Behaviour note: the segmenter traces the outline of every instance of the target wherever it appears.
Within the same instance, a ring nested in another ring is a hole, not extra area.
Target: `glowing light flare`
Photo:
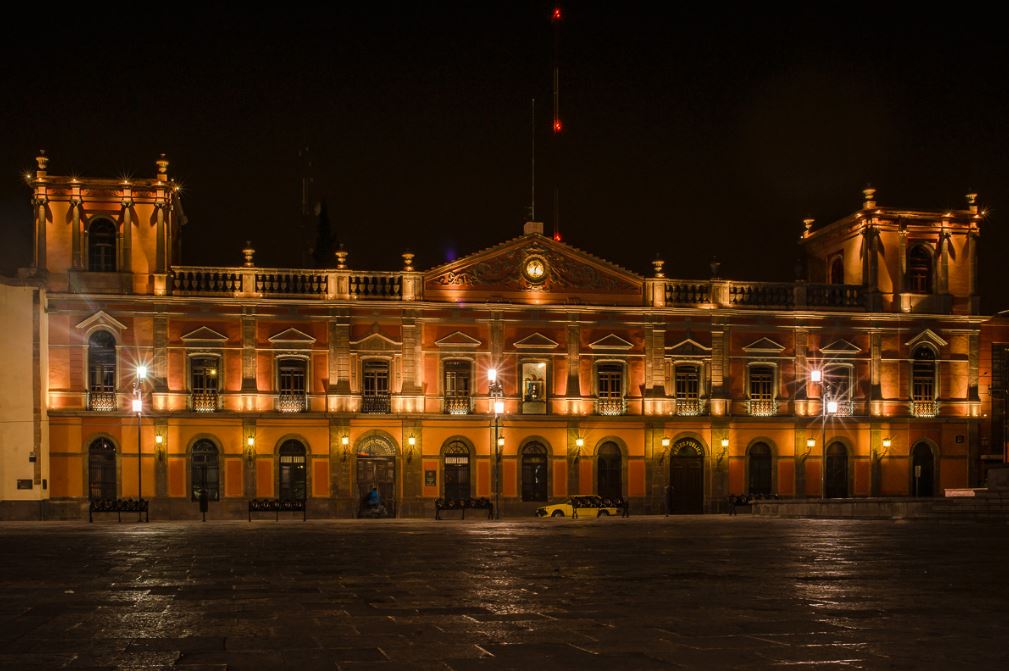
[[[806,444],[807,448],[810,449],[814,448],[816,444],[816,440],[812,438],[808,438],[810,439],[807,439]]]
[[[136,367],[136,375],[139,380],[145,380],[147,376],[148,370],[146,365],[141,364]]]
[[[141,414],[143,407],[143,403],[142,399],[138,398],[134,398],[132,401],[132,411],[137,414]]]
[[[554,133],[557,134],[561,133],[563,130],[563,126],[562,122],[559,118],[555,118],[553,122],[552,127]]]
[[[559,21],[563,20],[562,11],[560,7],[555,7],[552,12],[551,17],[551,21]]]
[[[810,371],[810,381],[813,382],[817,382],[817,383],[822,381],[822,371],[818,369],[814,369]]]
[[[553,240],[557,242],[561,242],[562,238],[559,232],[557,232],[553,234]]]
[[[835,400],[829,400],[827,403],[827,410],[828,414],[836,414],[838,410],[838,402]]]
[[[494,401],[494,412],[497,416],[504,413],[504,402],[500,400]]]
[[[487,377],[489,382],[492,383],[496,382],[497,378],[497,372],[496,368],[491,368],[487,370]]]
[[[728,448],[729,444],[729,440],[726,436],[721,439],[721,447],[724,449]]]

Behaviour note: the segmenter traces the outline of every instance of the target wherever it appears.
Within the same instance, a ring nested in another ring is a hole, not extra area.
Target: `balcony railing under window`
[[[773,416],[777,415],[778,405],[776,400],[760,399],[750,399],[748,402],[748,414],[752,416],[763,417]]]
[[[307,401],[305,395],[300,393],[288,393],[282,392],[278,398],[278,411],[285,413],[293,413],[304,412],[307,408]]]
[[[939,402],[934,400],[930,401],[912,401],[911,411],[913,416],[918,417],[924,417],[928,418],[935,417],[939,414]]]
[[[472,410],[471,398],[468,396],[451,396],[444,399],[445,413],[455,415],[461,415],[470,414]]]
[[[192,409],[196,412],[203,413],[208,413],[215,412],[219,407],[219,394],[215,391],[201,391],[192,393],[191,398]]]
[[[387,414],[391,412],[391,402],[390,395],[386,394],[378,394],[374,395],[363,395],[361,401],[361,413],[383,414]]]
[[[613,416],[624,415],[626,412],[626,400],[623,398],[617,398],[610,397],[606,398],[598,398],[596,401],[596,415]]]
[[[674,414],[681,416],[696,416],[704,414],[706,410],[706,400],[701,398],[676,398],[674,402]]]
[[[88,409],[92,411],[101,412],[114,412],[117,408],[117,404],[116,393],[111,391],[91,391],[88,395]]]
[[[835,401],[831,401],[827,411],[827,413],[835,416],[846,417],[850,416],[854,414],[854,403],[850,400],[839,400]]]

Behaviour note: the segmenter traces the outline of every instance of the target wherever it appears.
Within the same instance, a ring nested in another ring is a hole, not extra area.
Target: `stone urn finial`
[[[654,273],[654,278],[664,278],[665,276],[663,271],[664,261],[658,256],[652,261]]]
[[[246,247],[242,249],[242,253],[244,258],[244,267],[254,267],[254,256],[255,250],[252,246],[251,241],[246,241],[245,246]]]
[[[335,253],[337,260],[337,270],[346,270],[347,268],[346,261],[349,254],[345,249],[342,243],[341,243],[338,249]]]
[[[46,151],[44,149],[40,149],[38,154],[35,158],[39,171],[45,171],[47,168],[47,164],[49,159],[46,155]]]
[[[862,192],[864,197],[864,203],[863,205],[864,209],[868,209],[876,207],[876,201],[875,197],[876,193],[876,189],[868,185]]]
[[[976,192],[970,192],[965,195],[968,207],[968,211],[973,214],[976,214],[978,211],[977,199],[978,195]]]
[[[816,219],[807,217],[802,220],[805,228],[804,233],[804,237],[808,237],[812,233],[812,229]]]
[[[414,270],[413,265],[413,261],[415,254],[408,251],[401,254],[403,261],[403,271],[410,272]]]

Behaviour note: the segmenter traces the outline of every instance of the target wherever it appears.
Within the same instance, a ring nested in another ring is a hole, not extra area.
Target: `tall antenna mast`
[[[535,98],[532,98],[531,103],[531,184],[530,221],[535,221],[535,200],[536,196],[535,189],[535,175],[536,153],[535,133],[536,129],[535,112]]]
[[[560,5],[556,3],[551,15],[551,21],[553,28],[553,111],[552,130],[554,138],[553,144],[555,181],[554,196],[554,225],[553,238],[557,241],[561,240],[559,220],[559,197],[560,157],[559,136],[563,129],[563,125],[559,111],[559,51],[560,25],[563,18],[563,14]]]

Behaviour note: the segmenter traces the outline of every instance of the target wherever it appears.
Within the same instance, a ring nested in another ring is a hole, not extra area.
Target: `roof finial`
[[[169,165],[169,161],[166,159],[166,155],[162,152],[159,159],[156,162],[158,175],[157,176],[159,181],[167,181],[167,169]]]
[[[38,154],[35,158],[39,171],[44,174],[46,170],[47,164],[49,159],[46,155],[45,149],[40,149]]]
[[[864,198],[863,208],[867,209],[876,208],[876,202],[875,198],[876,190],[870,184],[862,191]]]
[[[337,270],[346,270],[347,268],[346,261],[349,253],[345,249],[343,244],[341,243],[338,249],[335,253],[337,260]]]
[[[408,251],[401,254],[403,261],[404,266],[403,267],[403,272],[410,272],[414,270],[413,265],[413,261],[415,254]]]
[[[807,237],[811,235],[813,226],[815,222],[815,218],[807,217],[802,220],[805,228],[804,232],[803,237]]]
[[[972,214],[977,214],[978,210],[977,200],[978,194],[972,191],[966,194],[966,199],[968,207],[968,211]]]
[[[664,278],[665,276],[663,270],[664,262],[658,254],[657,254],[655,259],[652,262],[654,273],[654,278]]]
[[[245,246],[246,247],[242,249],[242,253],[244,257],[244,267],[254,267],[254,256],[255,250],[252,246],[251,241],[246,241]]]

